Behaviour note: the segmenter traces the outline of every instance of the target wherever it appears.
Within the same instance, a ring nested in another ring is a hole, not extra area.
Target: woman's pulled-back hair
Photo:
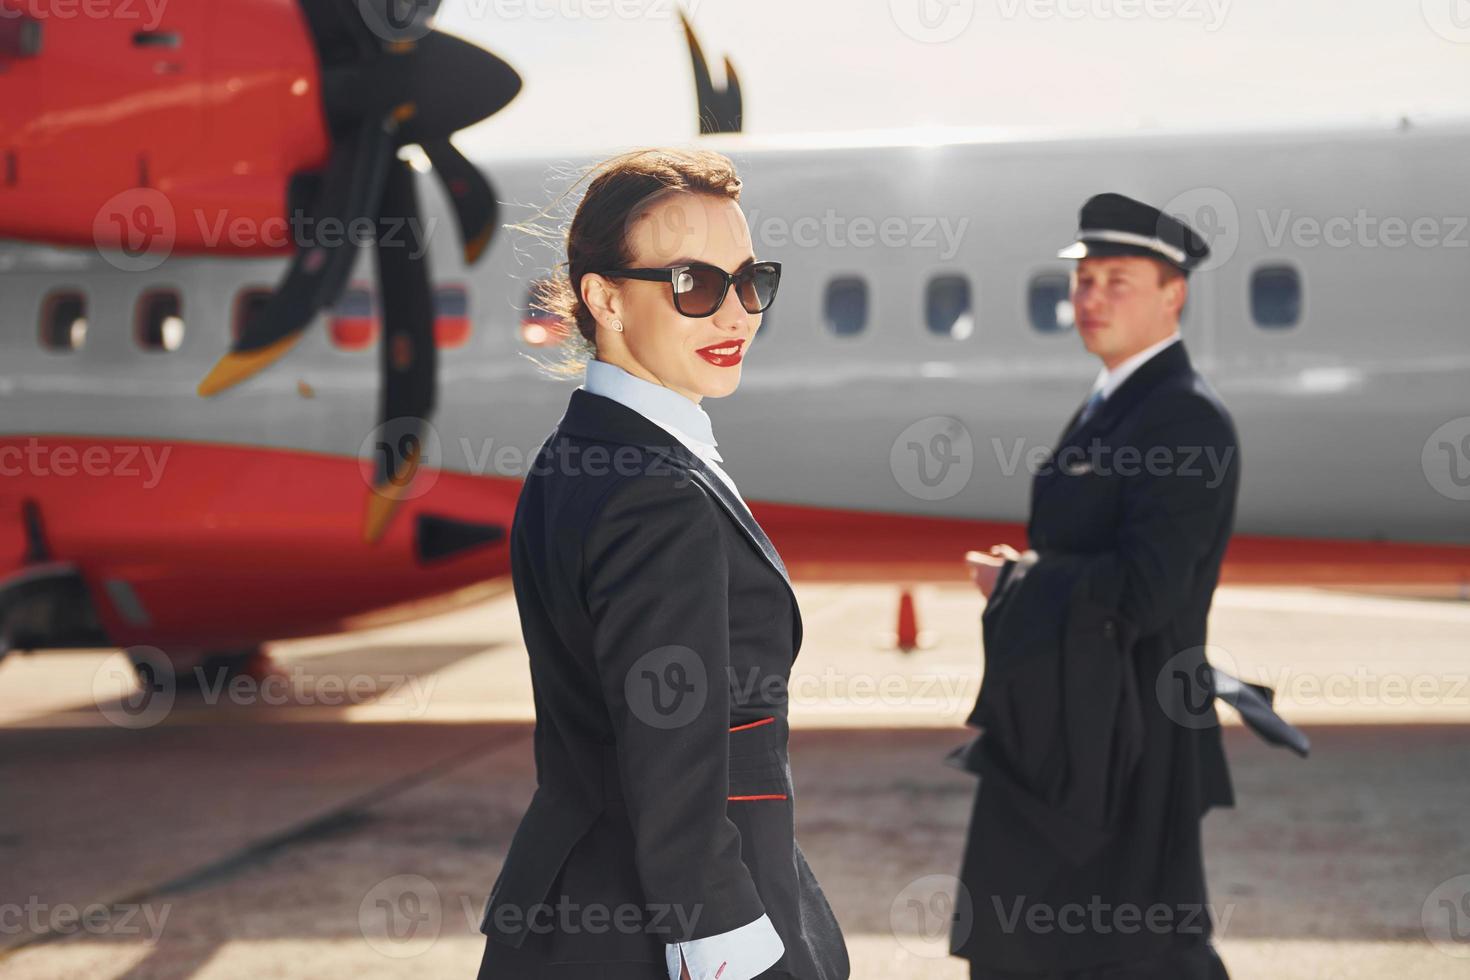
[[[738,201],[742,183],[730,158],[709,150],[666,148],[630,151],[597,164],[583,175],[592,178],[565,235],[565,256],[551,276],[536,285],[536,305],[556,319],[566,337],[566,359],[550,368],[557,374],[576,376],[584,369],[586,360],[596,355],[594,318],[581,296],[582,278],[588,273],[629,266],[631,259],[627,233],[638,216],[667,192],[702,193]]]

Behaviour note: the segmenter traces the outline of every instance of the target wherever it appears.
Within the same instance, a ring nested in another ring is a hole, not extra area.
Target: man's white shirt
[[[1112,369],[1103,367],[1095,380],[1089,394],[1101,391],[1104,401],[1146,362],[1173,344],[1181,340],[1181,334],[1176,330],[1173,334],[1129,357]]]

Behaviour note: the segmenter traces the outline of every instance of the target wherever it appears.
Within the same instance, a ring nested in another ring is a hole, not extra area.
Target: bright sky
[[[729,54],[745,88],[746,132],[767,134],[931,126],[1194,128],[1320,121],[1470,118],[1470,0],[684,0],[714,70]],[[673,0],[444,0],[437,26],[475,41],[509,61],[526,80],[522,94],[503,113],[456,140],[467,151],[595,149],[690,139],[697,132],[690,67]]]

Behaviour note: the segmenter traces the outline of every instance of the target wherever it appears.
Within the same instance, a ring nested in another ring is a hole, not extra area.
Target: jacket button
[[[1110,638],[1114,637],[1116,630],[1114,622],[1109,620],[1102,625],[1102,632],[1104,636]]]

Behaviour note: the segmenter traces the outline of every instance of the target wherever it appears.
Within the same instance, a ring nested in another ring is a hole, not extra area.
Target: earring
[[[624,332],[624,327],[622,321],[615,319],[611,325],[612,329],[618,332]]]

